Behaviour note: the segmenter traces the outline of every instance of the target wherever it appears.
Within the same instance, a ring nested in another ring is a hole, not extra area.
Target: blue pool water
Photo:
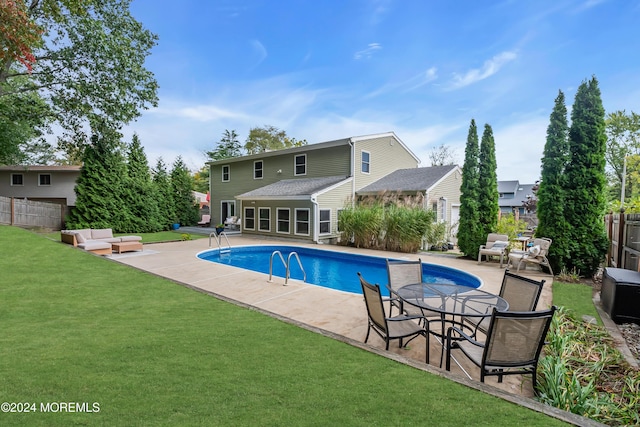
[[[277,250],[281,252],[286,261],[291,252],[296,251],[307,274],[306,282],[325,287],[359,294],[363,293],[356,273],[360,271],[367,282],[380,284],[383,294],[388,295],[386,285],[388,281],[385,258],[325,250],[293,246],[234,246],[229,253],[219,253],[219,249],[210,250],[197,254],[200,259],[269,274],[269,261],[272,253]],[[434,264],[423,263],[423,281],[433,283],[453,283],[478,288],[481,281],[476,277],[463,271]],[[276,255],[273,260],[273,276],[285,277],[285,268],[280,258]],[[302,280],[303,274],[296,260],[292,256],[290,278]]]

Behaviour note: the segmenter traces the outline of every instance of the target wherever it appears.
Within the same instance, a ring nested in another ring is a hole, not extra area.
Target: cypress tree
[[[579,273],[588,277],[594,274],[604,259],[608,246],[608,240],[605,233],[603,217],[606,209],[605,191],[606,187],[605,162],[606,141],[605,126],[605,113],[597,80],[593,77],[589,82],[583,82],[577,91],[571,115],[571,126],[569,132],[569,150],[570,158],[566,168],[564,187],[565,201],[565,216],[569,225],[569,254],[566,267],[570,270],[576,269]]]
[[[478,136],[476,124],[473,118],[470,124],[465,151],[465,158],[462,170],[462,178],[460,202],[461,200],[459,223],[458,231],[457,235],[459,248],[463,254],[476,258],[479,250],[479,245],[476,245],[479,232],[478,197]]]
[[[192,192],[193,188],[193,179],[189,171],[183,161],[181,156],[178,156],[173,165],[171,173],[171,183],[175,209],[176,218],[179,224],[187,226],[196,224],[198,220],[198,206],[195,198]]]
[[[91,143],[85,148],[82,158],[83,164],[75,189],[76,195],[76,206],[67,219],[67,227],[72,229],[87,228],[111,228],[117,232],[122,231],[123,225],[127,222],[128,210],[123,197],[126,169],[119,132],[103,124],[98,124],[92,127]]]
[[[125,194],[130,214],[130,221],[125,226],[124,232],[136,232],[140,233],[161,231],[163,222],[160,219],[160,214],[158,204],[158,198],[155,186],[153,185],[146,155],[137,134],[134,134],[131,143],[128,148],[127,157],[127,182]]]
[[[479,229],[476,243],[476,248],[485,243],[488,234],[496,231],[498,220],[499,205],[498,202],[499,195],[497,185],[497,175],[496,171],[497,165],[495,151],[495,143],[491,126],[486,123],[480,145],[478,186],[479,220]]]
[[[158,207],[159,211],[159,221],[162,229],[166,230],[170,229],[171,225],[177,221],[171,180],[164,162],[161,157],[156,161],[156,166],[153,172],[153,182],[159,201]]]
[[[565,216],[564,172],[567,165],[569,148],[567,112],[564,93],[559,90],[550,119],[542,161],[541,180],[539,188],[536,195],[538,199],[537,208],[538,225],[535,232],[536,237],[548,237],[553,241],[547,256],[553,270],[559,272],[565,267],[565,263],[568,258],[568,245],[569,237],[567,229],[568,225]]]

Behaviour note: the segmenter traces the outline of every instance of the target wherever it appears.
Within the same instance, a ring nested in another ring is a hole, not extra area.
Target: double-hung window
[[[370,174],[370,153],[362,150],[361,155],[361,169],[362,173]]]
[[[254,179],[262,179],[263,177],[263,162],[264,161],[260,160],[254,162]]]
[[[251,230],[255,230],[255,208],[251,207],[246,207],[244,210],[244,229]]]
[[[262,231],[271,231],[270,225],[270,215],[271,209],[269,208],[261,208],[263,207],[259,208],[259,230]]]
[[[310,235],[310,209],[299,208],[295,210],[295,234],[304,235]]]
[[[230,166],[228,165],[223,165],[222,168],[222,182],[229,182],[230,180]]]
[[[331,209],[319,209],[319,234],[329,234],[331,231]]]
[[[277,227],[276,231],[279,233],[283,233],[290,234],[290,209],[286,208],[277,208]]]
[[[297,176],[302,175],[306,175],[306,161],[307,157],[305,153],[300,155],[296,155],[294,158],[294,175]]]

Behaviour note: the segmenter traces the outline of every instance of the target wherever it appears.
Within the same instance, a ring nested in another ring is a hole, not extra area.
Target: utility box
[[[601,292],[601,301],[604,309],[615,323],[625,323],[634,322],[640,324],[640,272],[625,269],[606,267],[604,271]]]

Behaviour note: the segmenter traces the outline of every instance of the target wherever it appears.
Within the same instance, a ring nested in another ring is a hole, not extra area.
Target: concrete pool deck
[[[451,373],[439,368],[440,344],[432,337],[430,365],[424,363],[424,341],[412,341],[408,350],[399,348],[396,343],[391,344],[389,352],[384,350],[385,342],[372,332],[368,344],[363,343],[367,328],[367,314],[362,295],[348,293],[292,280],[285,286],[283,278],[274,277],[272,284],[268,282],[268,275],[198,259],[195,254],[210,249],[208,238],[188,241],[150,244],[145,244],[142,252],[114,254],[109,259],[174,281],[226,301],[262,312],[268,315],[351,345],[448,379],[564,421],[570,424],[584,426],[599,426],[603,425],[590,419],[540,403],[532,399],[533,393],[529,376],[524,381],[520,375],[505,376],[503,383],[498,383],[496,377],[489,377],[484,384],[479,382],[479,370],[463,357],[459,358],[462,366],[472,377],[471,381],[456,364],[452,362]],[[504,272],[496,262],[477,264],[477,261],[461,259],[454,256],[428,253],[413,254],[357,249],[339,246],[322,246],[297,242],[244,236],[238,234],[228,236],[232,246],[255,245],[296,245],[375,256],[414,260],[421,258],[424,263],[438,264],[459,269],[477,276],[483,281],[482,289],[498,294]],[[537,270],[528,269],[519,273],[538,280],[546,280],[540,299],[539,308],[550,306],[552,298],[552,277]],[[217,248],[217,243],[213,242],[213,248]]]

